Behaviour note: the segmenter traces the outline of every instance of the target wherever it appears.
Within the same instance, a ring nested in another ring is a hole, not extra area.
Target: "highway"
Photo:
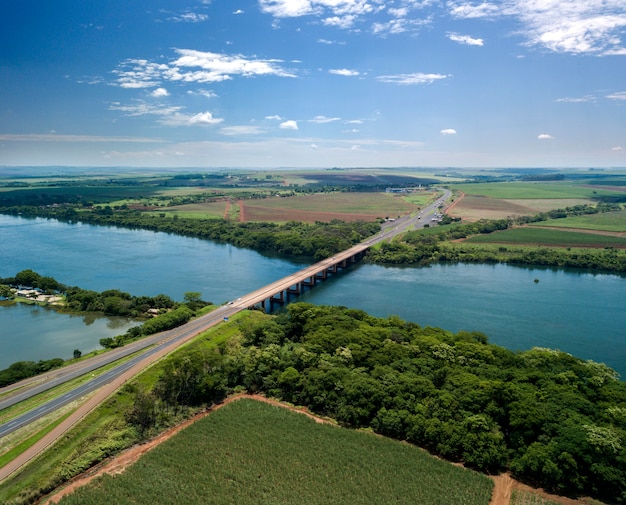
[[[138,355],[64,394],[0,425],[0,438],[5,436],[69,403],[80,400],[87,396],[93,395],[87,400],[61,424],[15,460],[0,469],[0,482],[46,448],[95,408],[126,381],[194,337],[239,312],[260,303],[276,294],[310,278],[337,264],[349,259],[379,242],[387,240],[409,229],[415,229],[431,223],[431,218],[451,195],[450,191],[444,190],[444,195],[422,210],[418,216],[405,216],[385,225],[380,233],[332,257],[323,260],[250,293],[244,295],[213,311],[172,330],[154,335],[128,345],[26,381],[0,389],[0,393],[7,392],[7,397],[0,402],[0,410],[71,379],[85,374],[143,349]]]

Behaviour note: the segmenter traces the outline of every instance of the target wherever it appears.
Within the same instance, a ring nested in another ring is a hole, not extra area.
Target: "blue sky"
[[[0,25],[0,165],[36,165],[190,167],[575,167],[626,166],[626,2],[619,0],[163,0],[58,1],[5,0]]]

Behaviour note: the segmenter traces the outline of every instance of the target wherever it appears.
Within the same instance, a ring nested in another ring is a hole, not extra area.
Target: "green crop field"
[[[471,243],[496,243],[519,244],[560,247],[611,247],[626,248],[626,237],[621,237],[589,233],[530,227],[522,227],[484,235],[473,236],[465,241]]]
[[[403,215],[417,210],[418,206],[405,200],[401,196],[378,192],[333,192],[327,193],[304,194],[285,197],[275,197],[262,199],[246,200],[243,204],[244,221],[263,221],[284,222],[294,220],[309,222],[321,221],[328,222],[334,219],[349,221],[361,220],[366,221],[373,221],[380,218]]]
[[[336,505],[379,504],[489,504],[493,483],[488,477],[441,461],[410,445],[370,434],[319,424],[309,418],[286,409],[247,399],[241,399],[222,408],[192,425],[151,451],[120,475],[102,477],[62,499],[59,504],[144,504],[155,505],[176,503],[195,504],[330,504]]]
[[[609,190],[598,188],[591,188],[571,183],[555,182],[500,182],[496,183],[462,184],[450,185],[453,189],[461,191],[467,195],[485,196],[502,199],[588,199],[600,196],[619,195],[623,196],[623,192]]]
[[[616,212],[608,212],[595,214],[576,216],[560,219],[549,220],[539,223],[534,223],[530,226],[544,226],[566,228],[572,228],[605,231],[616,232],[621,233],[626,231],[626,210]]]

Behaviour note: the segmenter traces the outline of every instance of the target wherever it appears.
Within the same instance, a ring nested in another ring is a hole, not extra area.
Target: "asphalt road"
[[[422,210],[417,216],[405,216],[385,225],[380,233],[353,247],[239,298],[178,328],[146,338],[118,349],[49,373],[42,377],[35,378],[1,389],[0,392],[16,391],[0,402],[0,409],[5,408],[33,395],[79,376],[83,375],[114,361],[148,347],[146,351],[60,396],[1,425],[0,434],[1,438],[67,404],[76,401],[97,390],[97,393],[84,403],[61,424],[20,456],[0,469],[0,482],[41,452],[103,401],[126,381],[183,343],[240,311],[261,302],[274,294],[308,278],[343,259],[347,259],[377,243],[391,238],[409,229],[416,229],[432,223],[432,217],[451,196],[451,192],[444,189],[444,195],[435,202]]]

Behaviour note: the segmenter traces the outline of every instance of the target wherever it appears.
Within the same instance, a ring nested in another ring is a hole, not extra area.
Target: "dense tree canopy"
[[[359,310],[298,303],[289,305],[286,312],[254,326],[242,327],[242,339],[222,346],[219,353],[194,351],[171,359],[153,393],[153,402],[175,408],[220,400],[230,389],[242,387],[251,392],[263,392],[336,419],[342,425],[355,428],[372,427],[377,433],[412,442],[446,458],[489,473],[510,469],[517,478],[562,494],[588,494],[620,502],[626,501],[626,383],[619,381],[616,372],[602,364],[582,360],[555,350],[539,348],[517,353],[488,343],[485,335],[474,332],[451,333],[437,328],[424,327],[392,317],[379,320]]]

